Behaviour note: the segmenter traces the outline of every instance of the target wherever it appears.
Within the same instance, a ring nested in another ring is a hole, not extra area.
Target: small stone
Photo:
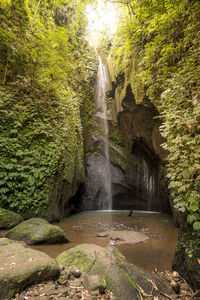
[[[121,239],[118,237],[111,237],[110,239],[114,241],[117,241]]]
[[[62,272],[65,268],[62,264],[59,264],[60,271]]]
[[[133,210],[130,210],[128,214],[128,217],[131,217],[133,213]]]
[[[171,280],[171,284],[170,282],[171,287],[174,291],[175,293],[179,294],[180,290],[180,284],[173,280]]]
[[[115,246],[116,242],[117,241],[110,240],[109,245],[110,246]]]
[[[77,278],[81,277],[81,271],[77,269],[75,269],[72,274],[75,278]]]
[[[175,277],[179,277],[179,273],[175,271],[173,271],[172,275],[173,279]]]
[[[77,298],[81,299],[82,297],[82,293],[77,293],[76,296]]]
[[[100,237],[107,237],[107,233],[101,232],[103,233],[99,233],[95,236]]]
[[[172,274],[173,280],[176,282],[180,282],[181,280],[181,278],[178,272],[174,271]]]

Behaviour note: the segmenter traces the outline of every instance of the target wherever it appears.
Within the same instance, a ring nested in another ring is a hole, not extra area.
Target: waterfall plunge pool
[[[171,270],[171,264],[173,257],[178,235],[178,229],[174,227],[171,216],[159,213],[134,211],[130,217],[128,217],[128,211],[87,211],[70,216],[56,225],[60,226],[65,231],[66,235],[70,242],[65,244],[45,245],[35,245],[30,247],[30,248],[42,251],[55,258],[62,252],[79,244],[86,243],[92,243],[104,247],[108,246],[110,242],[115,244],[115,247],[117,247],[130,263],[147,270],[152,271],[156,268],[160,271]],[[107,237],[96,237],[98,233],[107,234]],[[115,241],[116,238],[120,238],[120,240]],[[112,236],[113,240],[110,239]]]

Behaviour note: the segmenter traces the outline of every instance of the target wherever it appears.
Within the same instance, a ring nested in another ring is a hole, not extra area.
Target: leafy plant
[[[1,159],[0,170],[0,206],[23,212],[33,211],[38,214],[47,207],[52,190],[62,188],[63,181],[71,187],[68,197],[72,194],[75,183],[84,179],[82,123],[81,116],[81,108],[83,103],[92,99],[93,95],[93,83],[96,70],[95,66],[96,58],[94,51],[89,47],[85,35],[86,20],[82,13],[86,4],[81,1],[72,1],[55,0],[45,1],[41,0],[1,1],[0,12],[1,25],[0,32],[0,112],[1,120],[0,155]]]
[[[200,138],[200,68],[200,45],[198,37],[200,30],[199,14],[200,2],[196,0],[173,1],[169,0],[162,1],[156,0],[130,0],[126,2],[121,1],[121,15],[116,35],[112,43],[111,55],[114,62],[115,77],[122,69],[125,73],[125,79],[121,95],[125,91],[126,87],[130,82],[137,102],[142,102],[145,93],[158,109],[162,117],[161,133],[166,138],[166,142],[163,146],[168,152],[167,169],[170,189],[174,200],[175,207],[186,214],[188,222],[193,225],[194,230],[200,230]]]

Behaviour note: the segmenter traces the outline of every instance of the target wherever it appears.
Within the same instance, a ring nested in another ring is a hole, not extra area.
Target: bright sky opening
[[[86,9],[86,13],[88,20],[88,25],[89,43],[94,46],[97,43],[98,39],[102,33],[106,30],[106,34],[109,36],[113,34],[115,31],[116,13],[116,9],[114,4],[110,3],[111,2],[106,3],[102,0],[98,0],[96,6],[95,4],[93,5],[89,4]]]

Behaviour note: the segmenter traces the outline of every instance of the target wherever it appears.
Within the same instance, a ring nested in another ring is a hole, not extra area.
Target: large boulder
[[[104,282],[107,288],[112,291],[118,300],[125,300],[141,299],[141,297],[144,293],[150,295],[152,292],[154,296],[158,296],[160,292],[170,295],[172,292],[166,281],[146,271],[144,271],[128,263],[123,255],[116,249],[108,249],[91,244],[82,244],[61,253],[57,258],[57,262],[67,267],[70,266],[80,269],[86,273],[86,276],[97,274],[101,276],[102,282]]]
[[[32,218],[30,219],[25,221],[18,225],[14,228],[8,231],[6,235],[7,238],[20,241],[23,241],[30,245],[41,243],[49,244],[58,243],[63,243],[68,242],[68,241],[63,230],[59,227],[54,225],[49,224],[46,220],[39,218]]]
[[[0,208],[0,229],[8,229],[13,227],[17,225],[23,221],[23,218],[17,213],[4,209]]]
[[[31,249],[26,248],[18,243],[7,243],[9,244],[0,247],[0,299],[9,299],[19,292],[27,287],[40,282],[48,280],[52,280],[58,278],[60,273],[59,267],[55,260],[50,257],[44,253]]]

